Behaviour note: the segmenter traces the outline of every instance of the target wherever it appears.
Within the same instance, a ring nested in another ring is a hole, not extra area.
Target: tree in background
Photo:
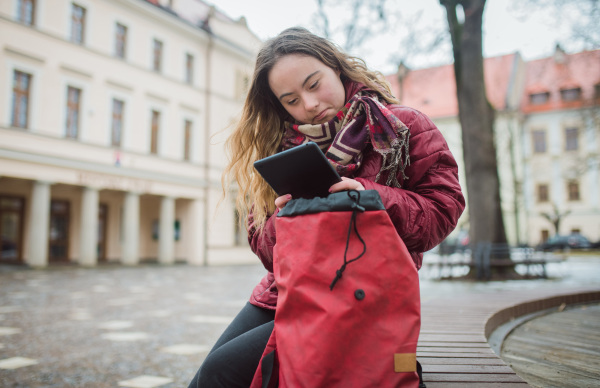
[[[459,119],[462,129],[463,151],[468,199],[469,232],[471,246],[474,253],[478,252],[480,244],[507,244],[507,241],[501,207],[500,191],[493,126],[494,122],[494,110],[487,98],[484,79],[482,44],[482,25],[485,0],[439,0],[446,10],[448,25],[453,49],[454,67],[459,113]],[[492,278],[515,277],[514,265],[492,267]],[[508,254],[497,258],[506,261],[511,260]]]

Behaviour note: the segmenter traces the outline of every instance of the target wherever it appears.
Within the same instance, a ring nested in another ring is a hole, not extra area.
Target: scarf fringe
[[[382,167],[376,176],[375,181],[378,184],[383,172],[388,172],[388,176],[385,185],[392,187],[401,188],[402,186],[398,179],[398,174],[401,173],[403,181],[409,178],[405,175],[405,169],[410,165],[409,150],[410,131],[406,130],[406,136],[396,139],[392,143],[392,149],[384,150],[374,149],[383,156]]]

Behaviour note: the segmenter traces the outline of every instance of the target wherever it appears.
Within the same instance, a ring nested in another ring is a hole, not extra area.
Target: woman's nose
[[[310,111],[311,111],[317,108],[319,104],[318,99],[311,95],[307,95],[309,96],[305,96],[304,101],[305,110]]]

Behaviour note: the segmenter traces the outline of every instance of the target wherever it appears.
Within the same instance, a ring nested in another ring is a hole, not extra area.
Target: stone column
[[[162,197],[161,201],[160,214],[159,239],[159,252],[158,259],[161,264],[172,264],[174,261],[174,232],[175,210],[175,202],[173,197]]]
[[[97,250],[98,228],[98,220],[99,194],[97,189],[89,187],[85,187],[82,192],[81,215],[80,240],[80,253],[79,264],[86,266],[95,266],[97,263]]]
[[[123,210],[123,229],[122,264],[129,265],[135,265],[139,263],[139,239],[140,217],[140,203],[139,194],[131,192],[127,192],[125,196]]]
[[[33,185],[30,213],[28,224],[27,256],[26,263],[34,267],[44,267],[48,265],[49,224],[50,218],[50,182],[35,181]]]

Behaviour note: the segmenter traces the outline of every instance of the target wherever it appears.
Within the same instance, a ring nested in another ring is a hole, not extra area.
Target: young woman
[[[276,242],[275,217],[290,199],[290,194],[278,197],[262,178],[252,170],[254,161],[309,141],[317,143],[342,177],[343,181],[331,186],[330,193],[345,190],[377,190],[398,234],[404,242],[417,268],[421,266],[423,253],[437,245],[453,230],[465,204],[458,180],[457,165],[442,135],[430,119],[416,110],[399,105],[382,74],[368,70],[363,60],[345,54],[332,43],[302,28],[289,28],[265,44],[258,55],[253,79],[240,121],[227,143],[231,160],[224,174],[224,186],[234,179],[239,187],[237,206],[247,215],[250,247],[266,267],[267,273],[254,290],[250,300],[218,340],[191,383],[189,387],[249,387],[273,328],[277,297],[277,290],[273,273],[273,248]]]

